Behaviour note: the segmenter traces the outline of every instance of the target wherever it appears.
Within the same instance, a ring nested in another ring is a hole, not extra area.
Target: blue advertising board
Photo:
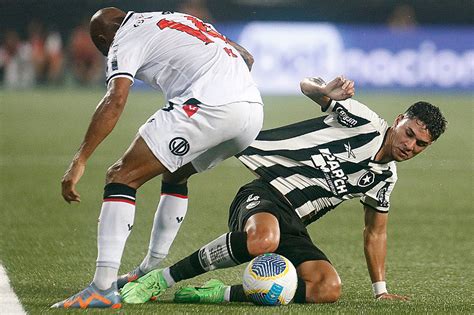
[[[299,94],[299,81],[305,76],[320,76],[325,79],[330,79],[342,73],[355,81],[358,87],[377,89],[383,88],[445,90],[457,90],[474,91],[474,27],[421,27],[405,30],[393,30],[383,26],[337,25],[325,23],[288,22],[253,22],[245,24],[233,24],[217,25],[218,30],[250,51],[254,57],[255,61],[252,71],[262,93],[281,94]]]

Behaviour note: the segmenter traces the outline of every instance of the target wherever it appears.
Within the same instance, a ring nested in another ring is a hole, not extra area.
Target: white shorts
[[[173,104],[158,111],[149,118],[147,122],[139,128],[139,133],[158,160],[171,172],[190,162],[199,173],[213,167],[220,162],[240,152],[251,144],[263,126],[263,105],[259,103],[237,102],[219,106],[208,106],[203,104],[193,105],[179,105]]]

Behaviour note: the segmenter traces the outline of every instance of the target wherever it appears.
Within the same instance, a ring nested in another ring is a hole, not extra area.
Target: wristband
[[[375,296],[377,296],[384,293],[388,293],[387,289],[386,288],[386,282],[384,281],[377,281],[379,282],[372,283],[372,288]]]

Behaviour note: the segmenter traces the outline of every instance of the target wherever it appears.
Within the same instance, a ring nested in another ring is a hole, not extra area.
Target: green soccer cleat
[[[150,300],[154,300],[164,292],[168,287],[162,273],[162,269],[158,269],[152,271],[132,282],[127,283],[120,291],[121,297],[123,302],[131,304],[142,304]]]
[[[178,303],[210,303],[214,304],[221,303],[225,302],[224,297],[225,291],[227,286],[222,282],[216,279],[211,279],[202,286],[201,287],[187,286],[181,288],[175,292],[174,301]]]

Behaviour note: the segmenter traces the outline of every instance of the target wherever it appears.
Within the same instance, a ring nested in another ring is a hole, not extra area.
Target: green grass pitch
[[[258,307],[248,304],[231,303],[224,305],[181,305],[172,303],[173,289],[166,293],[163,301],[138,305],[124,305],[122,312],[131,314],[168,313],[331,313],[474,313],[473,168],[473,94],[427,94],[417,95],[378,92],[358,94],[356,98],[368,105],[391,123],[396,115],[418,99],[428,100],[441,107],[450,122],[447,133],[417,158],[399,165],[399,182],[393,194],[388,234],[387,282],[390,292],[410,296],[411,302],[375,301],[372,297],[370,282],[366,268],[362,245],[363,211],[357,199],[347,202],[309,227],[313,239],[331,259],[343,282],[343,294],[339,302],[329,305],[293,305],[278,308]],[[9,274],[12,286],[26,309],[30,314],[49,313],[50,305],[75,293],[87,285],[93,277],[96,254],[96,229],[106,168],[125,151],[142,122],[164,103],[162,96],[156,93],[135,91],[131,93],[125,112],[116,128],[90,160],[84,176],[78,187],[83,199],[80,204],[67,205],[60,195],[60,180],[82,138],[93,111],[104,91],[86,89],[64,90],[0,91],[1,173],[0,259]],[[164,264],[170,265],[226,231],[228,206],[239,187],[254,177],[234,159],[229,159],[214,169],[190,179],[190,200],[188,214]],[[160,192],[160,180],[156,179],[144,185],[138,192],[135,224],[123,257],[121,272],[126,272],[139,263],[146,252],[152,220]],[[265,129],[321,115],[316,105],[302,96],[265,97],[266,110]],[[243,266],[209,273],[183,283],[199,284],[213,277],[219,278],[230,284],[239,283]]]

